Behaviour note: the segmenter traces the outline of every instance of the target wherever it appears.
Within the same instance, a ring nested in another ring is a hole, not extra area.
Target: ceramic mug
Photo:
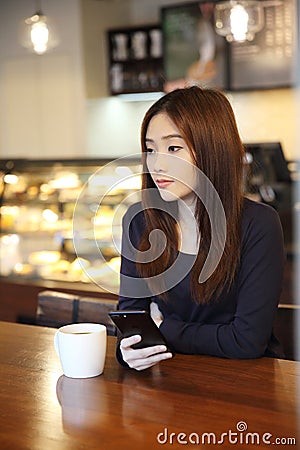
[[[58,329],[54,337],[54,344],[56,352],[59,356],[64,375],[71,378],[86,378],[98,376],[103,373],[106,354],[107,340],[107,331],[105,326],[101,324],[91,323],[79,323],[64,326]]]

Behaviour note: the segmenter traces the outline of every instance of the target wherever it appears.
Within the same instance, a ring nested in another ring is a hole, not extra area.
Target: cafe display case
[[[57,290],[93,292],[98,295],[104,292],[116,294],[118,290],[120,261],[119,252],[121,237],[121,223],[122,217],[129,204],[139,200],[141,161],[125,157],[114,160],[105,159],[51,160],[0,160],[0,284],[7,283],[25,286],[38,286],[42,288],[52,288]],[[5,297],[0,287],[1,298]]]

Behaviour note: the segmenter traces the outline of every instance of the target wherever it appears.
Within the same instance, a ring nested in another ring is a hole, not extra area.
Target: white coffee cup
[[[86,378],[98,376],[103,373],[106,354],[107,340],[107,331],[104,325],[93,323],[79,323],[64,326],[58,329],[54,337],[54,344],[56,352],[59,356],[63,371],[65,376],[72,378]]]

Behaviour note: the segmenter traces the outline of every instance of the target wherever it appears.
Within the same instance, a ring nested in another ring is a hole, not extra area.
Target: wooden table
[[[167,448],[220,448],[224,449],[263,448],[278,439],[284,444],[275,447],[300,448],[297,411],[299,403],[298,383],[300,363],[266,358],[254,360],[227,360],[213,357],[178,355],[143,373],[121,368],[115,360],[115,338],[108,338],[108,350],[104,374],[98,377],[84,380],[70,379],[62,375],[60,364],[53,348],[53,337],[56,330],[51,329],[4,322],[0,323],[0,450],[39,450],[116,449],[125,450]],[[297,445],[287,445],[293,443],[296,438]]]

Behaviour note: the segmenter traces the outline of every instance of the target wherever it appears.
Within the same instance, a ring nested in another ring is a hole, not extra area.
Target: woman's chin
[[[159,189],[159,192],[162,199],[167,202],[171,202],[178,201],[178,196],[169,191],[161,189]]]

